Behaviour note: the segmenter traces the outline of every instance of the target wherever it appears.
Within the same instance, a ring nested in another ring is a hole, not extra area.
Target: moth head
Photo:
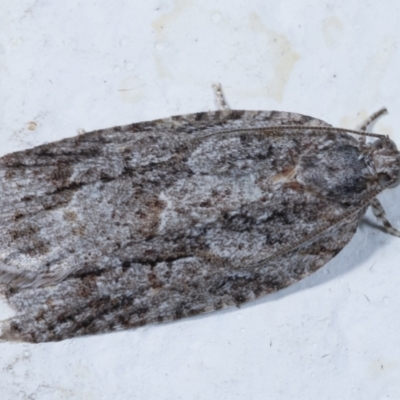
[[[380,186],[387,188],[393,188],[400,184],[400,154],[395,143],[387,138],[379,139],[372,143],[372,161]]]

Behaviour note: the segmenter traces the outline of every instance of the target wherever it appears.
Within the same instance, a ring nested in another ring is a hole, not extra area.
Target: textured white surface
[[[290,0],[284,1],[231,0],[207,1],[90,1],[46,2],[42,0],[2,0],[0,20],[0,111],[1,115],[0,154],[22,149],[94,129],[215,108],[211,83],[222,82],[230,107],[240,109],[274,109],[298,112],[320,118],[337,126],[356,127],[367,115],[385,105],[390,113],[375,125],[375,132],[387,134],[400,145],[400,82],[399,25],[400,3],[390,0],[380,2],[352,0],[346,2]],[[398,289],[400,242],[376,229],[369,212],[353,241],[328,265],[309,278],[276,294],[243,307],[163,325],[151,326],[124,332],[43,345],[0,344],[0,387],[1,399],[237,399],[400,399],[400,293]],[[400,227],[399,188],[384,193],[381,200],[393,225]],[[0,318],[5,318],[12,312],[1,307]]]

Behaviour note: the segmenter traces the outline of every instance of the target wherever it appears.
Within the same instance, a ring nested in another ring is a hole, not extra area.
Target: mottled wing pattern
[[[340,251],[350,240],[365,209],[367,192],[365,182],[358,178],[363,165],[358,164],[358,142],[348,135],[314,132],[311,127],[330,126],[322,121],[297,114],[280,112],[223,110],[218,112],[200,113],[96,131],[6,156],[0,159],[0,207],[2,214],[0,225],[0,265],[21,275],[2,289],[17,313],[4,327],[2,338],[40,342],[121,329],[198,314],[245,302],[293,283],[319,268]],[[353,169],[339,181],[322,182],[317,172],[323,167],[335,177],[344,163]],[[64,278],[52,285],[40,284],[41,278],[53,272]],[[280,125],[308,125],[310,130],[298,132],[278,128]],[[277,127],[268,134],[249,128]]]

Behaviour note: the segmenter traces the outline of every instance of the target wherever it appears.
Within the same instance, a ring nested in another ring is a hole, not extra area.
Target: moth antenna
[[[374,113],[366,120],[364,122],[360,127],[359,130],[362,131],[366,131],[371,124],[384,114],[388,113],[387,109],[385,108],[381,108],[381,109]]]
[[[386,108],[383,108],[374,113],[361,124],[359,128],[360,131],[367,132],[367,130],[373,122],[377,120],[380,116],[388,112]],[[359,135],[358,140],[360,144],[360,150],[362,151],[368,149],[367,140],[366,141],[367,136],[360,136]]]
[[[215,133],[211,133],[203,138],[204,139],[212,136],[224,134],[231,134],[244,133],[251,132],[251,134],[264,134],[269,133],[276,134],[285,130],[291,130],[297,133],[298,131],[311,130],[315,132],[321,133],[325,132],[344,133],[350,133],[361,136],[366,137],[374,137],[380,139],[387,139],[389,136],[380,134],[372,133],[367,133],[363,131],[360,131],[343,128],[337,128],[328,126],[292,125],[280,125],[277,127],[257,127],[247,128],[225,129],[227,130],[222,129]]]
[[[386,232],[394,236],[399,237],[400,237],[400,231],[392,226],[386,217],[386,215],[385,211],[383,207],[377,198],[374,198],[371,202],[370,204],[373,212],[378,221],[382,226],[385,231]]]
[[[223,92],[222,87],[220,83],[214,83],[212,86],[214,93],[217,105],[220,110],[228,110],[230,109],[225,99]]]

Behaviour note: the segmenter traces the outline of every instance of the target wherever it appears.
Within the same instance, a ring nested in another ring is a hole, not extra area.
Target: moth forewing
[[[3,293],[17,314],[3,324],[2,339],[38,342],[55,341],[82,335],[113,331],[153,323],[177,319],[243,303],[296,282],[324,265],[349,242],[368,206],[372,205],[378,218],[389,233],[399,234],[387,220],[376,196],[399,177],[399,153],[382,135],[370,134],[382,140],[382,146],[371,146],[352,137],[349,130],[334,128],[318,119],[293,113],[272,111],[244,111],[224,109],[220,111],[196,113],[91,132],[2,157],[0,161],[0,206],[2,213],[0,224],[0,281]]]

